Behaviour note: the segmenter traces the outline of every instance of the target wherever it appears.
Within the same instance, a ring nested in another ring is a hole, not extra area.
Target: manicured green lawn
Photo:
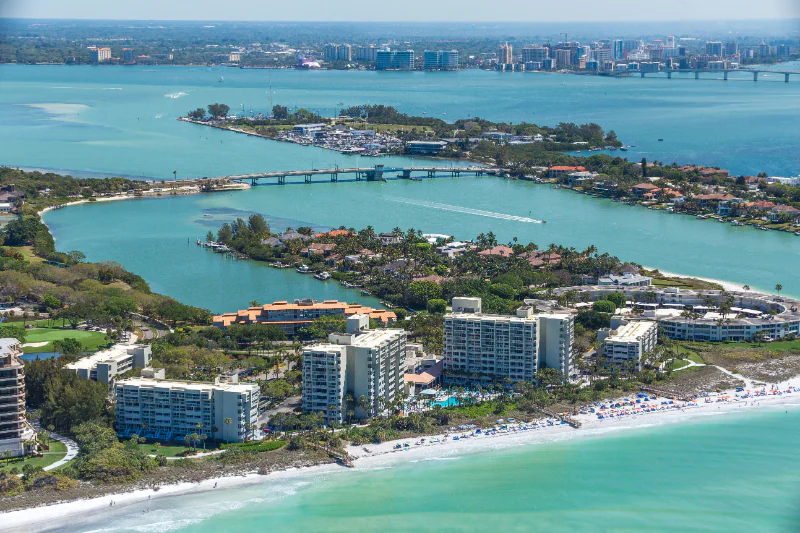
[[[0,462],[0,470],[10,470],[16,467],[21,471],[23,466],[27,464],[39,467],[44,467],[54,463],[62,458],[66,455],[67,451],[66,445],[58,441],[52,441],[48,444],[50,445],[50,451],[44,452],[42,458],[35,457],[23,460],[12,461],[8,463]]]
[[[685,367],[689,364],[689,361],[684,359],[675,359],[670,361],[667,365],[667,369],[670,370],[674,370],[679,369]]]
[[[139,445],[140,450],[147,454],[158,455],[163,455],[167,457],[184,457],[183,453],[189,448],[184,445],[165,445],[162,443],[157,452],[152,443],[143,443]],[[214,451],[216,448],[213,443],[207,441],[205,452]],[[204,453],[204,451],[201,443],[198,443],[198,453]]]
[[[49,328],[42,327],[27,330],[25,343],[32,343],[47,342],[46,345],[34,347],[26,347],[23,349],[24,353],[45,352],[54,352],[53,341],[71,338],[78,340],[86,351],[96,351],[102,346],[106,344],[106,334],[103,332],[98,332],[78,330],[74,330],[70,328]]]

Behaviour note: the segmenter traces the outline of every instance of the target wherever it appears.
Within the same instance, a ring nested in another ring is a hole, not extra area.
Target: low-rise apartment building
[[[92,355],[66,365],[66,369],[74,371],[82,378],[109,384],[113,381],[115,377],[135,368],[144,368],[149,366],[152,355],[152,351],[150,345],[127,345],[119,344],[107,350],[99,351]]]
[[[24,455],[25,451],[24,442],[34,438],[33,429],[27,424],[25,416],[26,409],[25,400],[25,383],[24,364],[21,358],[23,352],[21,343],[16,338],[1,338],[0,343],[0,456],[7,452],[13,457]]]
[[[369,316],[357,315],[347,319],[347,334],[330,334],[328,342],[308,346],[303,353],[303,386],[302,405],[305,412],[321,412],[328,424],[335,422],[340,423],[346,419],[350,409],[356,418],[365,418],[374,416],[383,410],[383,406],[400,398],[404,389],[406,331],[401,329],[389,329],[369,330]],[[353,400],[352,405],[347,405],[348,394]]]
[[[134,434],[144,437],[162,441],[183,440],[185,436],[195,433],[228,442],[241,442],[252,438],[258,422],[259,385],[254,384],[239,384],[235,378],[226,382],[219,378],[213,383],[189,382],[143,378],[132,378],[115,383],[116,409],[116,430],[119,437],[127,438]]]
[[[603,332],[607,336],[604,340],[604,354],[607,361],[612,364],[622,364],[633,361],[637,369],[641,369],[641,360],[643,355],[654,350],[658,336],[658,323],[653,321],[635,321],[624,324],[617,329]]]
[[[265,324],[279,326],[287,335],[294,335],[300,327],[309,325],[316,319],[326,316],[336,316],[347,317],[359,314],[367,314],[373,320],[388,324],[397,320],[394,312],[333,300],[326,300],[322,302],[311,299],[304,300],[296,300],[292,303],[285,301],[278,301],[260,306],[221,315],[213,317],[213,325],[222,329],[226,328],[232,324]]]

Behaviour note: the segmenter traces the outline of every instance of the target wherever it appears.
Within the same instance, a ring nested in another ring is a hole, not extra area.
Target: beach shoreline
[[[700,397],[696,407],[673,408],[617,418],[599,419],[594,413],[574,416],[583,424],[579,430],[563,424],[556,424],[535,429],[502,432],[491,436],[474,436],[453,441],[453,434],[471,433],[471,430],[456,430],[446,439],[443,434],[395,440],[373,445],[348,447],[347,451],[353,457],[356,468],[381,468],[391,464],[425,460],[443,460],[475,453],[495,453],[521,446],[533,446],[583,438],[600,438],[638,429],[697,421],[700,417],[717,416],[748,412],[768,412],[791,408],[800,409],[800,376],[776,385],[777,390],[785,391],[794,386],[799,387],[790,394],[760,396],[743,400],[736,398],[735,390],[712,394],[710,398],[730,397],[705,403]],[[241,487],[298,475],[311,475],[330,472],[348,472],[340,466],[331,463],[298,468],[294,467],[262,475],[255,472],[212,478],[197,482],[187,482],[160,486],[156,489],[142,489],[8,512],[4,513],[0,532],[16,533],[53,530],[52,521],[73,517],[111,513],[129,506],[166,498]]]

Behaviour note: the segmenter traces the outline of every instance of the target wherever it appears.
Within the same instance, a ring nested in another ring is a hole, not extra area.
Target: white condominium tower
[[[189,382],[139,378],[117,381],[115,385],[116,405],[116,429],[119,436],[128,437],[133,434],[158,440],[183,440],[185,436],[195,433],[228,442],[240,442],[252,437],[258,422],[259,385],[253,384],[239,384],[237,378],[227,383],[218,378],[215,383]]]
[[[458,384],[488,383],[504,381],[534,381],[537,369],[544,367],[554,368],[566,376],[570,375],[573,337],[573,317],[569,314],[534,314],[531,307],[521,307],[515,316],[485,314],[481,312],[482,303],[480,298],[453,298],[452,312],[444,317],[444,348],[446,379],[451,383]]]
[[[303,409],[307,412],[322,412],[327,423],[336,422],[340,423],[346,418],[348,406],[346,398],[350,393],[355,401],[352,408],[357,419],[378,415],[383,406],[401,397],[404,387],[406,331],[400,329],[368,330],[369,318],[366,314],[347,318],[347,333],[330,335],[327,343],[314,344],[303,351]]]

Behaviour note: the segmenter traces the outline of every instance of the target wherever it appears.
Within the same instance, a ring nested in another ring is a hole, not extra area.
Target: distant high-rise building
[[[505,45],[500,45],[498,52],[498,63],[505,64],[513,64],[513,47],[507,43],[503,44]]]
[[[572,64],[572,54],[571,50],[567,49],[556,49],[554,58],[558,68],[568,66]]]
[[[783,44],[777,46],[776,53],[777,57],[786,57],[790,56],[790,49],[789,45]]]
[[[123,48],[123,62],[126,63],[131,64],[135,62],[135,58],[134,51],[132,48]]]
[[[549,48],[541,46],[535,46],[529,45],[522,48],[522,63],[535,62],[543,62],[544,60],[549,58]]]
[[[458,62],[459,52],[456,50],[443,51],[445,50],[434,51],[426,50],[423,56],[424,60],[423,65],[425,70],[458,70]]]
[[[377,46],[371,45],[366,46],[358,46],[354,47],[353,52],[353,58],[358,61],[368,61],[372,62],[376,61],[376,54],[378,50]]]
[[[335,44],[326,44],[323,51],[323,56],[326,61],[337,61],[339,54],[339,45]]]
[[[738,43],[736,42],[727,42],[725,45],[725,55],[728,56],[733,56],[737,54],[738,54]]]
[[[684,45],[680,45],[677,47],[678,53],[676,54],[680,57],[685,57],[686,55],[686,48]]]
[[[600,48],[591,51],[589,58],[595,60],[600,64],[606,61],[610,61],[614,59],[613,52],[615,52],[611,49],[605,48]]]
[[[761,43],[758,48],[758,55],[761,57],[768,57],[770,54],[770,46],[764,43]]]
[[[635,40],[627,39],[623,41],[623,51],[626,57],[628,53],[638,50],[642,45],[642,40]]]
[[[674,48],[675,46],[675,37],[673,36],[668,36],[667,39],[666,44],[666,48]]]
[[[713,56],[722,57],[723,43],[719,41],[707,41],[705,47],[706,51],[706,55]]]
[[[620,60],[624,58],[624,42],[621,40],[613,40],[613,60]]]
[[[352,49],[351,45],[347,44],[338,45],[337,58],[338,61],[344,61],[348,62],[352,60]]]
[[[90,47],[90,61],[95,63],[99,63],[111,60],[111,49],[107,47],[100,48],[96,47]]]
[[[397,51],[391,50],[379,50],[376,54],[376,70],[383,70],[395,69],[404,70],[413,70],[415,66],[414,50]]]

